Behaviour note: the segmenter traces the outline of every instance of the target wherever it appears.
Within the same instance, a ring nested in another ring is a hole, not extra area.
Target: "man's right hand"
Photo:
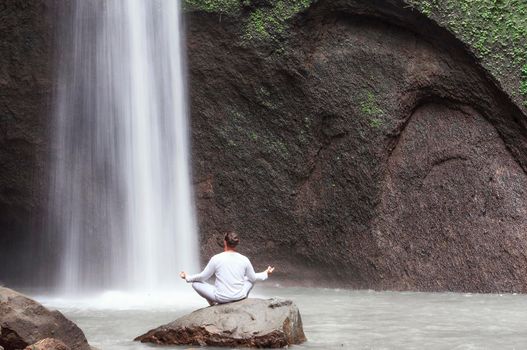
[[[180,276],[182,279],[186,279],[186,273],[182,271],[181,273],[180,271]]]
[[[276,267],[270,266],[269,265],[266,271],[268,275],[270,275],[274,272],[275,268]]]

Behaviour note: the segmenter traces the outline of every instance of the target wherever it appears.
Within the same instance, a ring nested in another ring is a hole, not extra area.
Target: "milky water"
[[[280,297],[293,299],[300,309],[308,342],[292,348],[299,349],[504,349],[527,349],[527,295],[491,295],[448,293],[428,293],[356,291],[332,289],[257,287],[252,296],[265,297]],[[152,328],[171,321],[198,307],[206,307],[205,303],[192,293],[179,292],[172,295],[156,296],[134,296],[116,293],[108,293],[104,296],[85,300],[64,300],[43,298],[47,306],[56,306],[84,330],[91,344],[102,349],[152,349],[148,346],[132,342],[133,338]],[[167,347],[177,349],[188,349],[193,347]]]

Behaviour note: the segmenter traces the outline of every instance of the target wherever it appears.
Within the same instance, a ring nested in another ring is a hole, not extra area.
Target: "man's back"
[[[229,301],[241,299],[245,297],[244,293],[244,285],[247,275],[248,270],[254,271],[248,258],[236,252],[223,252],[214,256],[212,259],[214,261],[216,282],[215,281],[216,295],[220,301]]]

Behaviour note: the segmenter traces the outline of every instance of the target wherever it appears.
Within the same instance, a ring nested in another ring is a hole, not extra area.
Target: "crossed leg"
[[[215,296],[215,287],[205,282],[193,282],[192,285],[193,289],[202,297],[206,299],[209,304],[211,306],[218,303]]]
[[[215,293],[215,287],[205,282],[193,282],[192,285],[193,289],[202,297],[206,299],[210,306],[220,303],[216,298]],[[249,294],[254,286],[254,283],[247,280],[244,281],[242,296],[244,295],[243,299],[248,298]]]

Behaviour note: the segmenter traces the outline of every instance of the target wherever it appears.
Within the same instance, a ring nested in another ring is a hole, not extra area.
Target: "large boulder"
[[[0,287],[0,346],[7,350],[23,349],[30,345],[38,342],[47,338],[52,338],[61,341],[70,348],[77,350],[91,350],[84,333],[74,323],[66,318],[58,311],[51,311],[35,301],[21,294],[7,288]]]
[[[137,341],[166,345],[196,345],[223,346],[227,347],[278,348],[294,344],[299,344],[307,340],[303,331],[301,316],[297,307],[291,300],[273,299],[246,299],[241,301],[227,304],[218,305],[200,309],[182,317],[173,322],[154,329],[135,339]]]
[[[40,341],[32,345],[28,346],[25,350],[71,350],[71,348],[66,345],[61,341],[56,339],[48,338],[45,339]]]

